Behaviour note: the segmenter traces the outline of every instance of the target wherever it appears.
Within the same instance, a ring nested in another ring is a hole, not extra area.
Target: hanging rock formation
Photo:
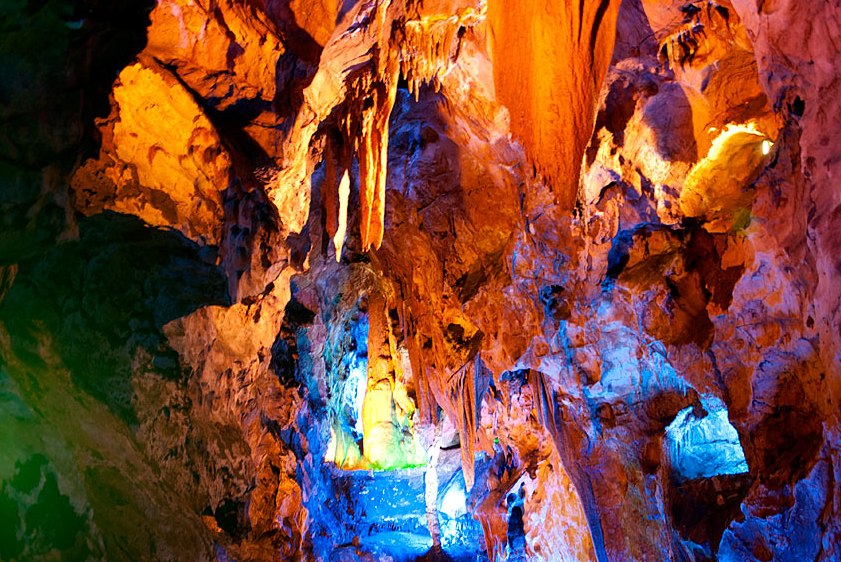
[[[522,140],[528,157],[534,164],[539,174],[546,179],[560,205],[571,211],[577,196],[581,159],[591,136],[600,90],[611,59],[615,35],[616,20],[621,0],[603,0],[588,2],[575,2],[571,0],[549,4],[537,1],[491,0],[487,4],[493,56],[494,82],[497,100],[509,110],[511,132]]]

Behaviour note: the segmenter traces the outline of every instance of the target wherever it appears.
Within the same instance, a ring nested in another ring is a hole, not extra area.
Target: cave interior
[[[841,2],[820,0],[124,0],[3,0],[0,17],[0,561],[262,561],[841,562],[841,69]]]

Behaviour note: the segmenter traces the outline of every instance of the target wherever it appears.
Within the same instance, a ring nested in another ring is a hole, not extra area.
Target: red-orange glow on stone
[[[534,162],[538,173],[550,182],[557,201],[566,209],[572,209],[576,196],[583,153],[591,136],[599,94],[613,51],[614,33],[620,0],[545,2],[541,0],[489,0],[488,9],[494,62],[493,69],[497,99],[509,109],[511,132],[523,142],[528,157]]]
[[[358,142],[357,149],[360,165],[360,203],[361,219],[360,230],[363,250],[370,247],[379,248],[382,242],[384,226],[386,178],[387,174],[388,122],[394,104],[397,86],[396,75],[386,84],[376,84],[369,99],[371,103],[367,108],[368,101],[363,102],[361,121],[361,137]]]

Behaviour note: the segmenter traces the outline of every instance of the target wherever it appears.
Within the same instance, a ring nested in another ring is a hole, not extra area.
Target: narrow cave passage
[[[453,423],[440,411],[438,423],[421,425],[415,401],[414,378],[398,326],[390,318],[385,299],[373,290],[363,294],[344,315],[347,321],[328,324],[337,332],[327,339],[338,342],[336,349],[342,353],[336,360],[334,404],[330,408],[331,439],[324,458],[335,495],[328,505],[351,543],[344,548],[352,559],[362,551],[406,561],[432,556],[442,559],[475,560],[484,550],[481,527],[469,514],[467,492],[461,466],[459,435]]]

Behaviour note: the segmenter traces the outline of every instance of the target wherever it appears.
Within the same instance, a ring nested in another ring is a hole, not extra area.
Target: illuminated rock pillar
[[[367,380],[367,388],[362,410],[363,428],[363,455],[376,467],[399,467],[405,463],[401,445],[401,436],[394,422],[394,402],[393,398],[394,374],[389,347],[385,297],[381,294],[374,292],[369,297],[368,369]]]
[[[442,548],[441,543],[441,536],[438,507],[438,478],[437,467],[440,455],[440,445],[442,429],[442,422],[438,422],[432,429],[429,425],[425,426],[427,430],[431,429],[434,433],[432,441],[428,446],[427,451],[427,467],[425,475],[425,501],[427,521],[433,544],[433,549],[436,553],[440,553]],[[427,447],[427,442],[423,444]]]

